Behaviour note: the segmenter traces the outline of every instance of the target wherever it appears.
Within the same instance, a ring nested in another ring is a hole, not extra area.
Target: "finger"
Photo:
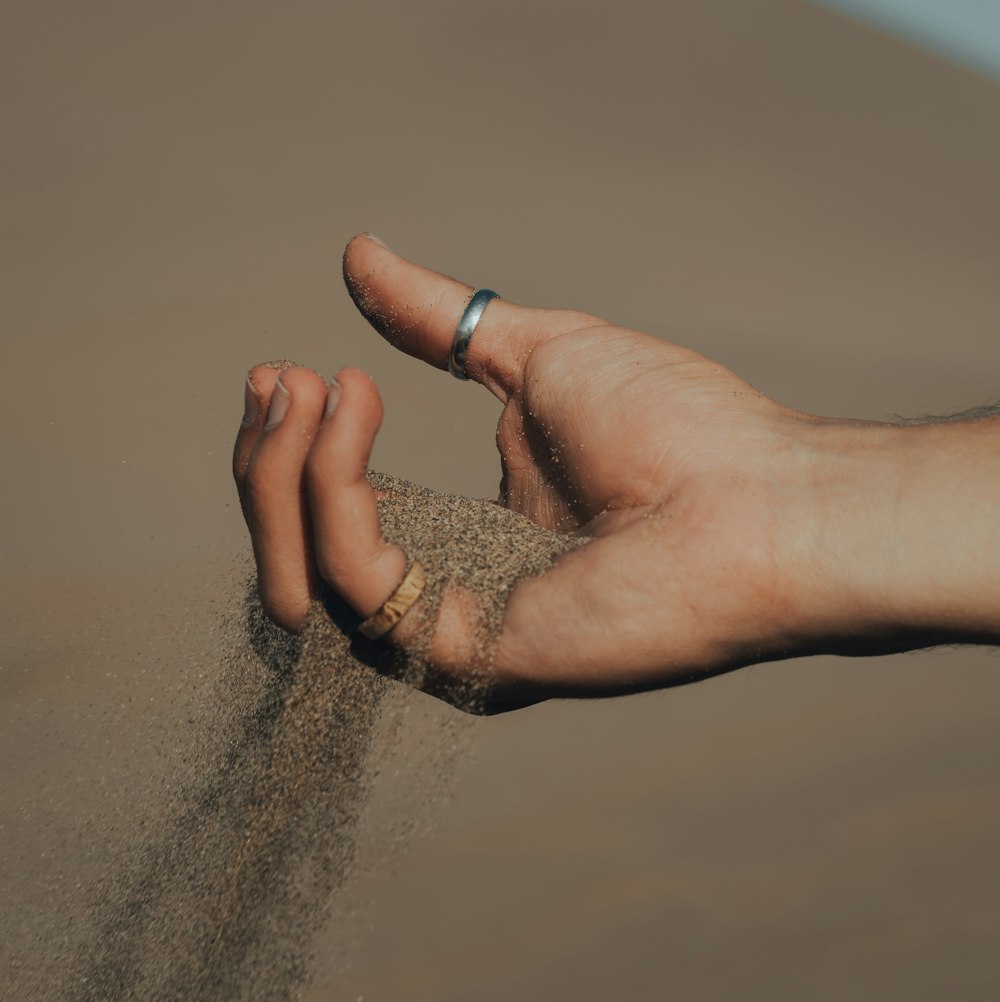
[[[382,402],[373,381],[358,369],[347,369],[340,372],[330,389],[326,414],[307,458],[306,477],[316,560],[320,576],[363,618],[375,613],[399,585],[408,565],[408,557],[399,547],[388,544],[381,534],[375,495],[366,476],[368,460],[383,415]]]
[[[266,418],[247,462],[243,483],[244,505],[256,559],[261,602],[270,618],[286,629],[296,631],[301,628],[309,609],[315,578],[308,510],[303,489],[304,466],[309,449],[323,414],[326,396],[326,383],[316,373],[301,367],[293,367],[282,373],[274,382]]]
[[[244,413],[234,446],[232,469],[238,493],[246,516],[245,497],[246,472],[253,449],[259,439],[265,422],[274,386],[280,372],[292,366],[292,362],[277,361],[260,364],[251,369],[246,378],[244,386]]]
[[[378,332],[397,348],[438,368],[446,368],[455,332],[474,290],[469,286],[401,258],[371,235],[363,234],[352,239],[344,253],[344,277],[355,304]],[[582,315],[521,307],[498,298],[489,302],[476,327],[469,348],[465,372],[505,401],[520,388],[524,363],[537,344],[574,326]]]
[[[367,479],[367,465],[384,410],[374,381],[358,369],[347,369],[340,372],[330,389],[327,414],[315,439],[305,466],[316,559],[320,576],[364,619],[378,611],[398,587],[413,557],[382,537],[375,492]],[[438,604],[426,654],[434,666],[420,686],[452,702],[453,681],[475,664],[481,653],[477,645],[482,612],[474,596],[464,588],[448,587]],[[406,648],[426,621],[408,612],[386,636],[393,642]],[[421,608],[420,598],[413,609]]]

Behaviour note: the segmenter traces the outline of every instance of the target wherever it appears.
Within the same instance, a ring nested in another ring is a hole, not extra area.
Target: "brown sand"
[[[429,580],[419,602],[407,614],[418,626],[406,653],[383,643],[370,643],[361,638],[354,643],[354,654],[414,686],[434,693],[468,712],[484,712],[490,708],[492,645],[500,630],[509,593],[520,579],[542,573],[562,554],[585,544],[586,537],[553,533],[496,503],[443,494],[383,474],[369,473],[370,481],[380,496],[380,518],[386,538],[424,565]],[[456,674],[437,671],[428,658],[441,601],[448,594],[459,600],[462,593],[474,602],[474,609],[465,604],[462,620],[474,636],[471,661]],[[347,657],[338,647],[344,642],[342,633],[331,636],[328,623],[336,628],[337,616],[313,617],[318,647]]]
[[[165,826],[150,839],[141,831],[94,893],[94,914],[62,980],[61,997],[70,1000],[292,999],[310,978],[314,937],[333,912],[333,896],[353,862],[359,820],[371,781],[370,754],[378,716],[389,686],[381,670],[422,686],[430,677],[427,655],[439,604],[449,588],[463,587],[475,596],[479,610],[477,671],[463,683],[442,683],[450,701],[470,710],[483,709],[489,688],[490,644],[500,627],[507,598],[517,580],[543,572],[562,553],[586,541],[550,533],[496,504],[439,494],[381,474],[372,474],[387,537],[425,565],[429,585],[411,615],[420,615],[417,642],[409,653],[355,635],[356,616],[331,593],[315,610],[300,638],[284,634],[266,620],[250,587],[245,634],[225,666],[217,714],[192,741],[189,774],[171,797]],[[434,778],[422,777],[429,794]]]

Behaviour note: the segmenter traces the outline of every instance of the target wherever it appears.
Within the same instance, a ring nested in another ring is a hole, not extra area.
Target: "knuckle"
[[[502,419],[498,424],[495,436],[496,447],[501,456],[508,456],[513,454],[521,448],[521,439],[515,425]]]
[[[340,588],[348,579],[347,571],[343,557],[328,551],[317,554],[317,568],[322,579],[328,584],[335,588]]]
[[[595,315],[582,311],[561,309],[550,311],[552,329],[556,333],[569,333],[604,324],[605,322]]]
[[[288,632],[297,633],[302,629],[306,616],[306,609],[302,608],[301,604],[292,602],[282,596],[268,596],[261,592],[261,605],[267,617],[274,623]]]
[[[270,620],[282,628],[292,633],[300,631],[307,616],[311,600],[308,588],[304,580],[298,584],[295,575],[290,576],[277,567],[268,566],[258,572],[258,593],[262,609]]]

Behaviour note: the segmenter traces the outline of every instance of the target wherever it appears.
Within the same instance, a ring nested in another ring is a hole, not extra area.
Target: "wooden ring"
[[[357,628],[368,639],[378,640],[391,631],[405,615],[421,595],[426,583],[426,574],[421,564],[414,560],[398,586],[390,596],[375,613],[361,622]]]

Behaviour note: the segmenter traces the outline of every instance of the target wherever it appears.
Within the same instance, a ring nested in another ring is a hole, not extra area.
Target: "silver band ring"
[[[483,312],[490,301],[498,297],[498,293],[488,289],[481,289],[475,291],[458,324],[453,341],[448,363],[449,372],[461,381],[470,379],[465,370],[470,341]]]

